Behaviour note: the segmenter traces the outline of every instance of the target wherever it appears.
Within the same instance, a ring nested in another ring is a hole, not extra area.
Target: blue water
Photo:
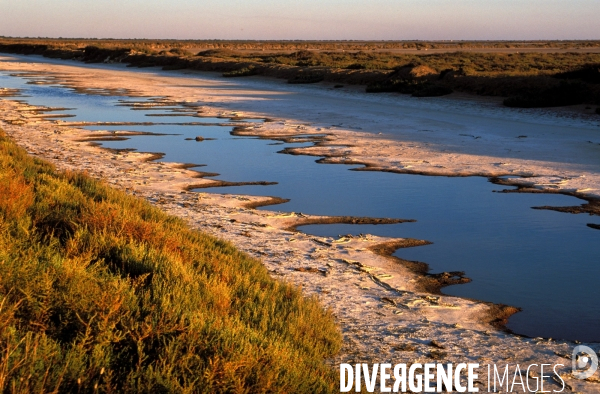
[[[219,173],[215,178],[230,181],[275,181],[277,186],[246,186],[206,189],[201,191],[275,196],[292,199],[288,203],[263,209],[303,212],[312,214],[365,216],[416,219],[416,223],[389,225],[315,225],[302,227],[301,231],[324,236],[365,233],[395,237],[408,237],[432,241],[433,245],[397,250],[396,255],[404,259],[428,262],[432,272],[463,271],[473,280],[470,284],[446,287],[443,293],[522,307],[523,311],[510,318],[508,327],[519,334],[589,341],[600,341],[600,311],[598,285],[600,270],[600,231],[586,227],[587,222],[600,222],[597,218],[542,210],[532,210],[531,206],[552,205],[579,205],[582,200],[560,195],[494,193],[504,188],[479,177],[463,178],[434,177],[349,170],[356,166],[315,164],[315,157],[285,155],[276,153],[287,146],[301,146],[306,144],[277,144],[262,139],[233,137],[230,133],[233,127],[208,125],[192,126],[158,124],[151,126],[94,126],[87,129],[145,131],[168,134],[136,136],[126,141],[102,142],[105,147],[166,153],[161,160],[200,164],[202,171]],[[25,87],[31,104],[72,107],[77,120],[97,121],[142,122],[154,121],[163,123],[204,121],[193,117],[149,117],[144,114],[162,111],[133,111],[126,107],[114,106],[122,97],[83,95],[59,87],[36,85],[22,85],[23,79],[0,76],[0,87]],[[214,139],[200,142],[184,140],[197,136]]]

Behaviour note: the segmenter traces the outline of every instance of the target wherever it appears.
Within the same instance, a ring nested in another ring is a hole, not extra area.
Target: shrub
[[[227,72],[225,72],[221,75],[224,77],[239,77],[256,75],[258,72],[256,68],[251,66],[249,67],[245,67],[240,69]]]
[[[294,77],[288,80],[288,84],[305,84],[316,83],[320,82],[324,80],[324,74],[321,72],[306,71],[302,71],[298,73]]]
[[[581,80],[585,82],[596,84],[600,84],[600,64],[592,64],[590,65],[586,65],[582,67],[575,70],[559,73],[555,76],[560,79],[577,79]]]
[[[358,63],[354,63],[344,67],[347,69],[355,70],[359,70],[366,69],[366,65]]]
[[[549,107],[575,105],[583,103],[590,98],[591,94],[589,87],[581,83],[561,81],[560,85],[545,90],[537,91],[533,91],[523,95],[511,97],[504,100],[504,105],[511,107],[531,108],[544,107]]]
[[[235,55],[233,51],[225,49],[211,49],[213,50],[208,50],[202,51],[196,54],[196,56],[207,57],[231,57]]]

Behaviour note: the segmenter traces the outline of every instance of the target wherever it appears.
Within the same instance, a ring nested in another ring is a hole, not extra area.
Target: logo
[[[479,391],[485,383],[478,380],[480,364],[471,363],[448,364],[430,363],[395,364],[381,363],[369,364],[363,363],[352,364],[340,364],[340,392],[345,393],[352,391],[363,392],[363,387],[368,392],[397,392],[406,393],[451,392],[474,393]],[[560,370],[569,369],[563,364],[534,364],[527,365],[519,364],[487,364],[487,392],[515,392],[515,387],[526,393],[560,393],[569,388],[561,376]],[[572,377],[583,380],[595,374],[598,369],[598,354],[588,346],[578,345],[572,350]],[[547,387],[556,384],[561,387]]]
[[[578,345],[573,349],[572,356],[572,374],[575,378],[580,379],[586,379],[590,377],[595,373],[598,368],[598,357],[596,353],[590,348],[586,346],[582,345]]]

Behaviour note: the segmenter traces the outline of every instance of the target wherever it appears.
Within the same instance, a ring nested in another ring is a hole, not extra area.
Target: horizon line
[[[299,38],[295,39],[276,39],[272,38],[264,39],[233,38],[229,39],[225,38],[150,38],[144,37],[128,38],[106,37],[74,37],[26,36],[6,36],[0,35],[0,39],[44,39],[67,40],[150,40],[173,41],[235,41],[256,42],[260,41],[275,42],[592,42],[596,41],[600,42],[600,38],[578,39],[560,39],[556,38],[540,39],[325,39],[303,39]]]

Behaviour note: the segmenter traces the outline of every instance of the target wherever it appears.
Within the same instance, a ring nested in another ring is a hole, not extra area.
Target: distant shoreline
[[[123,40],[35,39],[0,38],[0,52],[26,55],[35,54],[50,58],[69,59],[90,63],[123,63],[131,67],[161,67],[165,70],[191,70],[221,72],[225,77],[242,77],[256,75],[287,80],[290,84],[309,84],[324,81],[340,86],[345,85],[366,86],[367,93],[394,92],[408,94],[418,97],[442,96],[455,92],[502,98],[505,106],[524,108],[541,108],[586,104],[600,115],[600,41],[461,41],[457,42],[395,41],[313,41]]]

